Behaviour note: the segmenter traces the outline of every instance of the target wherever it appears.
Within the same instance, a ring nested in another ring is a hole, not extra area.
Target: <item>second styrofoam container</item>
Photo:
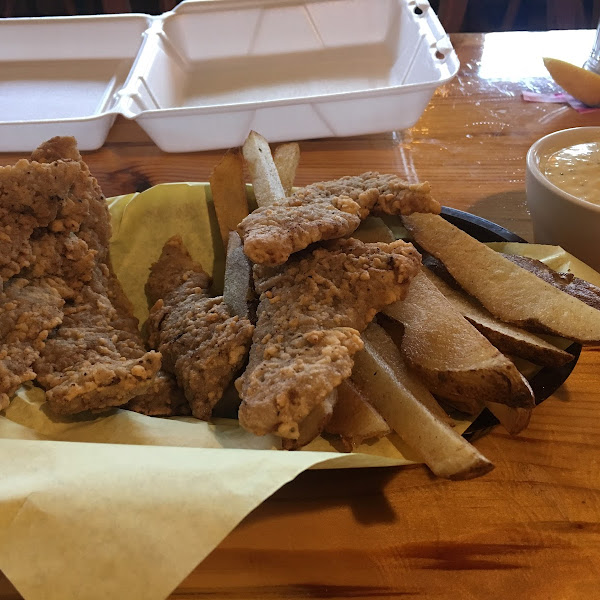
[[[127,84],[120,94],[119,111],[129,118],[135,119],[161,149],[170,152],[195,151],[239,146],[253,128],[273,142],[322,137],[359,135],[408,128],[416,122],[438,86],[455,76],[460,62],[429,3],[418,0],[206,0],[182,2],[175,11],[154,22],[146,37]]]

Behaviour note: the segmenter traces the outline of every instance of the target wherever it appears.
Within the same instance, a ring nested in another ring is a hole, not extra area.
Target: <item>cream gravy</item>
[[[546,162],[544,169],[545,174],[549,181],[564,191],[589,202],[600,205],[600,142],[590,142],[577,144],[560,150],[550,155]]]

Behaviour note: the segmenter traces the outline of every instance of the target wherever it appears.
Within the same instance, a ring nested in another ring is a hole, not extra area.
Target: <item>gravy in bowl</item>
[[[549,156],[543,168],[544,173],[547,179],[562,190],[579,198],[595,204],[600,205],[600,142],[595,142],[580,143],[560,149]]]

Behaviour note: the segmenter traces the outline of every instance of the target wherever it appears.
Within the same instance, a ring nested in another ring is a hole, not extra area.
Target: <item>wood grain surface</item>
[[[498,427],[475,444],[496,465],[494,472],[467,483],[436,480],[424,467],[307,472],[288,484],[246,518],[172,594],[171,599],[361,598],[574,599],[600,598],[600,349],[585,349],[572,375],[555,395],[536,409],[529,428],[514,439]],[[600,125],[600,111],[580,114],[566,105],[523,102],[521,91],[555,91],[541,64],[540,55],[549,54],[582,64],[590,48],[594,32],[562,32],[539,33],[463,34],[451,37],[463,66],[455,80],[438,91],[417,125],[408,131],[346,139],[302,141],[302,156],[297,180],[299,184],[372,170],[399,172],[410,179],[430,180],[436,197],[444,204],[481,215],[531,240],[531,225],[526,206],[524,179],[526,150],[536,139],[554,130],[583,125]],[[107,196],[142,190],[154,184],[175,181],[206,181],[221,153],[163,154],[134,122],[118,119],[104,148],[85,157]],[[20,598],[7,580],[0,578],[0,600]],[[0,164],[12,163],[18,155],[0,154]]]

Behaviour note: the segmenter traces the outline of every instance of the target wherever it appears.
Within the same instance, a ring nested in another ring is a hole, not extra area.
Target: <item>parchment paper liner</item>
[[[260,438],[244,432],[235,421],[220,419],[208,424],[190,418],[158,419],[116,409],[101,416],[86,415],[60,420],[46,414],[43,391],[30,385],[22,387],[0,421],[0,567],[26,600],[45,600],[122,598],[156,600],[164,599],[247,514],[279,488],[306,469],[403,465],[419,460],[394,436],[360,448],[353,454],[339,454],[326,439],[317,439],[301,452],[277,452],[278,441],[270,436]],[[135,307],[136,315],[142,320],[148,315],[143,290],[150,264],[156,260],[165,240],[179,232],[192,254],[213,276],[217,293],[221,285],[224,257],[208,186],[197,182],[159,185],[142,193],[109,199],[113,223],[112,257],[115,270]],[[554,267],[566,267],[600,286],[600,276],[559,248],[508,244],[496,249],[533,255]],[[472,421],[456,422],[456,431],[463,432]]]

